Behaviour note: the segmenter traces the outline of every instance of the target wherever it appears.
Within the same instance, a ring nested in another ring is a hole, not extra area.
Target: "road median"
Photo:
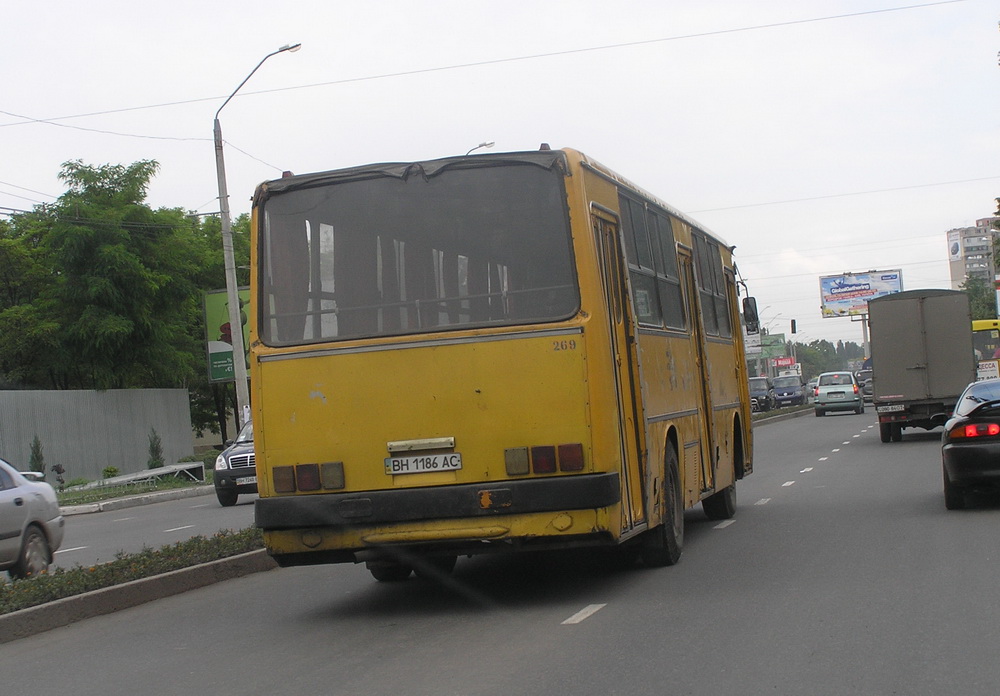
[[[220,582],[276,568],[277,564],[263,549],[246,553],[153,576],[62,599],[6,614],[0,615],[0,644],[23,638],[87,619],[111,613]]]

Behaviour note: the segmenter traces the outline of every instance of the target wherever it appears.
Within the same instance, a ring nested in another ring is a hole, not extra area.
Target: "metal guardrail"
[[[66,490],[78,491],[117,486],[126,486],[132,484],[147,482],[166,477],[185,478],[194,481],[205,481],[204,462],[185,462],[118,476],[101,479],[79,486],[75,486]]]

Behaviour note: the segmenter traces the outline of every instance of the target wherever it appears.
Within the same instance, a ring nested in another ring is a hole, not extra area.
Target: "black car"
[[[775,407],[776,403],[775,391],[770,379],[762,376],[763,377],[749,377],[749,384],[752,407],[754,411],[768,411]]]
[[[945,505],[949,511],[966,507],[966,493],[977,492],[1000,492],[1000,379],[989,379],[969,384],[959,398],[953,415],[945,424],[942,439],[942,456]]]
[[[240,431],[235,441],[228,442],[226,448],[217,457],[214,468],[214,488],[221,506],[234,506],[240,494],[257,493],[257,485],[252,421],[248,421]]]

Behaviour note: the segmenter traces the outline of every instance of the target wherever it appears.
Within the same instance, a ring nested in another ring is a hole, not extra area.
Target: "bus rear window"
[[[265,345],[290,345],[351,338],[409,334],[479,326],[526,324],[569,318],[579,307],[564,187],[559,169],[522,164],[503,163],[491,166],[441,168],[428,173],[415,164],[402,176],[389,176],[374,168],[357,170],[341,179],[270,195],[262,209],[258,268],[260,273],[259,334]]]

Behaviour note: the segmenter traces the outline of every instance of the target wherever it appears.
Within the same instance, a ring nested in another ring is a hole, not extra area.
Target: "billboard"
[[[867,315],[867,302],[878,297],[903,291],[901,269],[882,271],[869,271],[861,273],[848,273],[840,275],[820,277],[821,308],[822,318],[862,315]]]
[[[207,291],[204,298],[204,309],[209,380],[213,382],[234,381],[232,349],[232,337],[228,311],[228,301],[226,289],[225,290]],[[250,291],[246,286],[238,289],[243,336],[243,343],[245,350],[249,345],[249,330],[246,310],[249,306]]]

